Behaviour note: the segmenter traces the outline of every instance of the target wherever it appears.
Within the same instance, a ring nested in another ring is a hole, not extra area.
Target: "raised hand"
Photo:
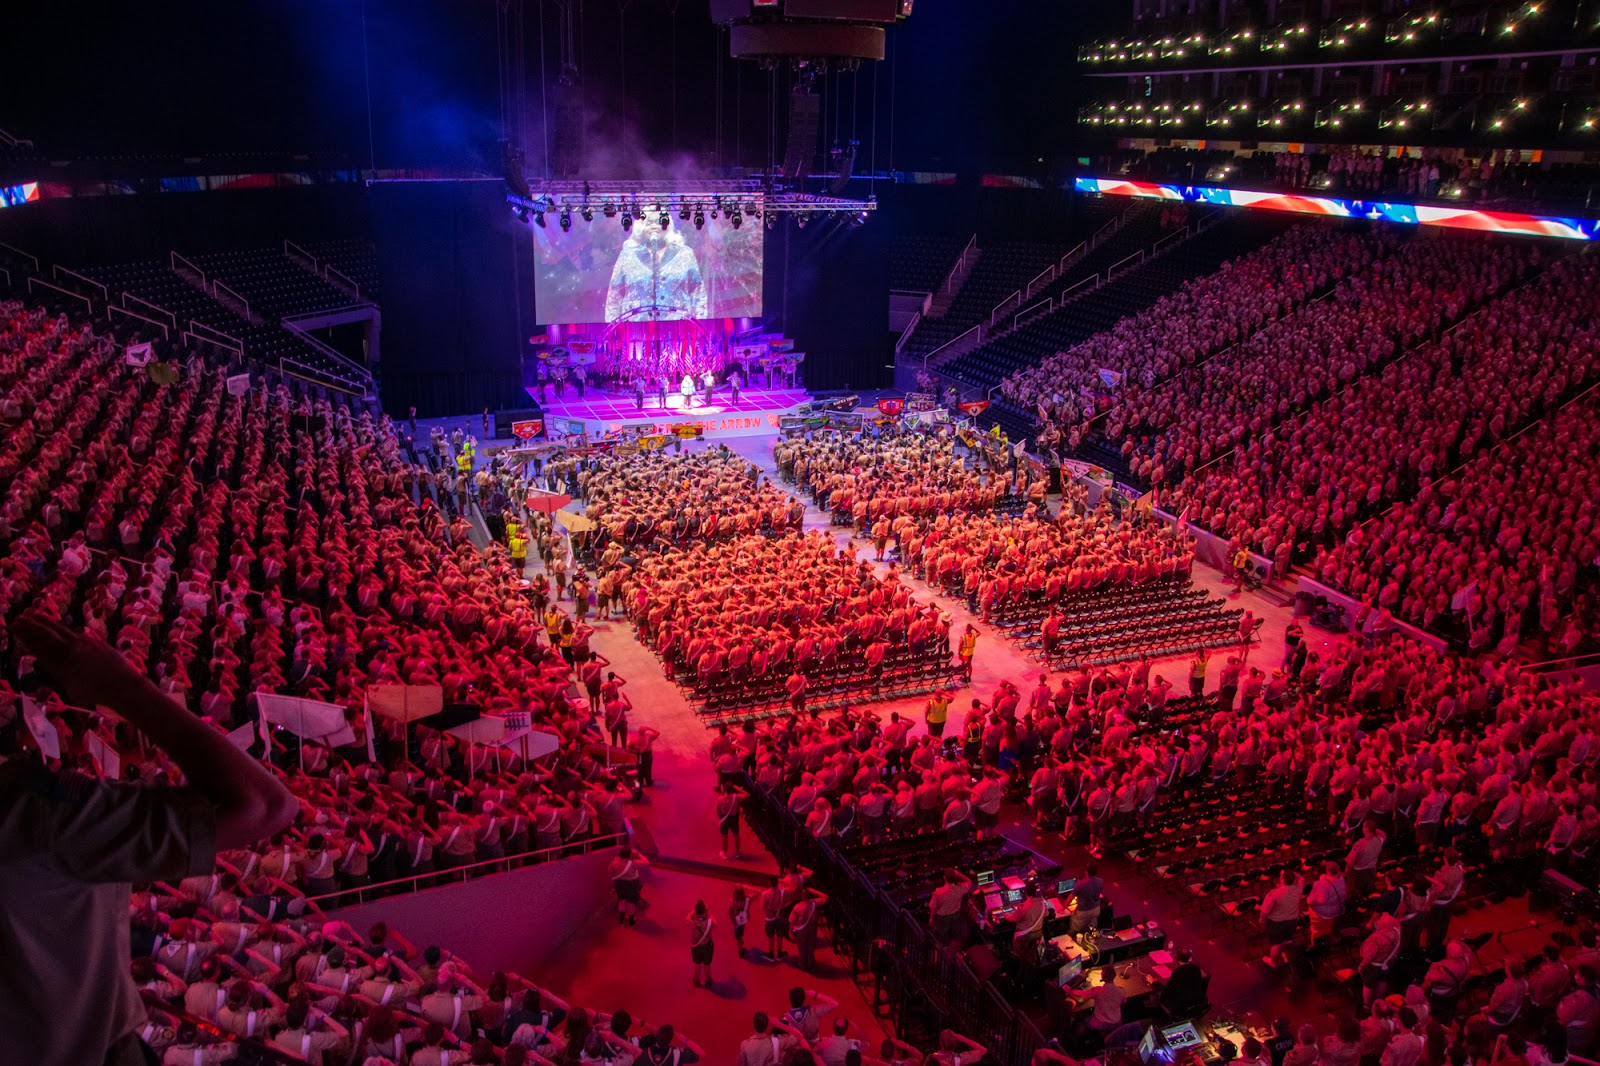
[[[84,706],[109,705],[136,688],[149,685],[149,681],[111,645],[89,634],[73,631],[40,612],[31,612],[18,619],[13,628],[17,637],[36,657],[40,666],[61,686],[71,701]]]

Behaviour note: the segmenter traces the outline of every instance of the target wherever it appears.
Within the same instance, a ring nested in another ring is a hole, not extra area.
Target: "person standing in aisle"
[[[930,697],[926,704],[925,719],[928,734],[937,740],[941,740],[948,718],[948,711],[951,701],[950,692],[942,689]]]
[[[964,681],[968,684],[972,683],[974,658],[978,639],[978,635],[973,625],[968,623],[964,632],[961,637],[959,647],[959,654],[961,671]]]
[[[696,901],[694,908],[686,918],[689,928],[691,961],[694,969],[693,982],[696,987],[710,988],[712,984],[710,969],[714,953],[713,933],[716,923],[703,899]]]

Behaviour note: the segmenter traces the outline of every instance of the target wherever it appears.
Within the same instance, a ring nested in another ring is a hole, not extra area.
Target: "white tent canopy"
[[[343,706],[295,697],[256,692],[255,696],[260,712],[268,722],[303,738],[323,738],[347,728]]]

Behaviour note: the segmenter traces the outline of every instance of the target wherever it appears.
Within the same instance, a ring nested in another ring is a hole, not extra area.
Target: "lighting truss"
[[[683,212],[738,212],[756,219],[765,215],[787,214],[808,217],[831,214],[853,215],[877,210],[876,197],[861,198],[837,197],[779,190],[756,180],[713,179],[702,181],[531,181],[527,198],[508,192],[507,198],[512,207],[545,213],[601,214],[608,204],[618,208],[636,205],[682,216]]]

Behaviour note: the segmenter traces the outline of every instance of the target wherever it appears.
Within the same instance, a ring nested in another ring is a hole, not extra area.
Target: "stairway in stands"
[[[189,261],[177,256],[166,262],[156,261],[103,267],[87,271],[89,276],[108,286],[111,301],[196,338],[321,385],[364,397],[373,389],[371,375],[363,368],[318,350],[251,305],[216,290],[214,280]],[[299,295],[287,297],[272,291],[267,302],[276,307],[278,299],[299,300]]]
[[[1111,267],[1166,238],[1176,238],[1180,230],[1169,228],[1163,221],[1163,212],[1168,206],[1160,201],[1136,201],[1117,218],[1121,224],[1115,231],[1106,233],[1099,244],[1087,251],[1054,279],[1029,295],[1018,310],[1049,300],[1057,300],[1065,293],[1070,300],[1074,293],[1086,288]],[[989,343],[1011,330],[1010,319],[999,321],[986,335],[985,342]]]
[[[941,316],[927,316],[920,322],[902,353],[901,358],[918,362],[924,357],[987,318],[994,307],[1062,257],[1067,249],[1053,244],[995,242],[983,245],[978,261]]]

